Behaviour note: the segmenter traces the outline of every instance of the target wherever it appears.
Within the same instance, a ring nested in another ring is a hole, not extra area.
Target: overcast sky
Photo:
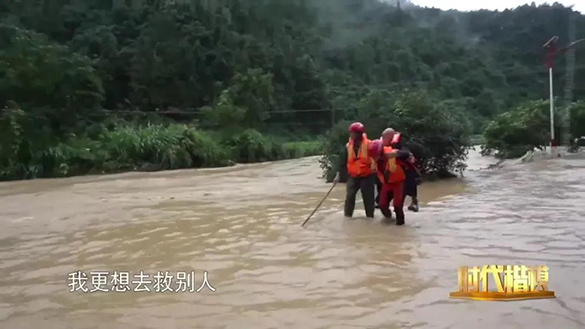
[[[483,9],[496,10],[504,10],[508,8],[511,9],[525,4],[529,4],[534,1],[520,0],[411,0],[411,2],[422,7],[433,7],[447,10],[448,9],[455,9],[463,11],[467,11]],[[557,2],[567,6],[573,5],[573,9],[582,13],[585,14],[585,0],[561,0],[543,1],[535,0],[536,5],[546,3],[550,4]]]

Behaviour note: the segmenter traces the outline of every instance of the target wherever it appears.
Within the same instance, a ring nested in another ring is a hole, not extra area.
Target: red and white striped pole
[[[543,47],[548,48],[547,54],[546,65],[548,69],[549,73],[549,80],[550,102],[550,140],[551,156],[554,157],[556,152],[556,144],[554,128],[554,105],[553,82],[553,75],[554,61],[555,57],[558,53],[555,44],[559,37],[553,36]]]
[[[554,153],[556,146],[554,127],[554,105],[553,84],[553,69],[551,66],[549,69],[549,74],[550,96],[550,138],[551,156],[554,156],[555,152]]]
[[[556,150],[557,142],[555,138],[554,125],[554,106],[553,83],[553,73],[554,63],[555,57],[559,54],[563,54],[569,49],[573,47],[578,43],[585,41],[585,39],[581,39],[573,42],[566,46],[562,48],[557,50],[555,45],[559,37],[555,36],[542,46],[547,49],[547,53],[545,62],[545,66],[548,68],[549,74],[550,100],[550,138],[551,156],[556,156]]]

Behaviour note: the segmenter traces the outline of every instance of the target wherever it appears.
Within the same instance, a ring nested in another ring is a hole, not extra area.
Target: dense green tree
[[[502,12],[480,11],[466,13],[416,7],[409,2],[365,0],[6,0],[0,4],[0,105],[3,127],[12,127],[0,151],[0,162],[5,169],[18,144],[22,158],[12,164],[30,162],[38,152],[72,140],[71,132],[80,138],[100,139],[103,129],[114,126],[103,122],[106,108],[109,117],[148,121],[146,112],[180,112],[172,119],[186,121],[198,120],[206,129],[239,130],[241,141],[258,138],[251,128],[281,135],[324,134],[339,121],[360,120],[376,123],[393,120],[392,125],[418,139],[432,120],[441,122],[431,134],[447,138],[429,150],[425,162],[430,172],[455,168],[439,154],[447,149],[444,143],[456,143],[448,147],[458,160],[468,130],[479,135],[494,117],[498,122],[486,133],[505,126],[501,114],[527,101],[548,97],[548,75],[541,62],[543,55],[542,43],[557,34],[562,45],[568,42],[569,23],[574,20],[578,34],[585,29],[585,17],[561,5],[524,6]],[[575,72],[566,72],[564,56],[559,58],[555,72],[555,94],[563,94],[566,75],[574,73],[575,82],[572,101],[585,97],[585,51],[577,50]],[[195,164],[202,161],[177,161],[172,163]],[[141,135],[155,130],[138,130]]]

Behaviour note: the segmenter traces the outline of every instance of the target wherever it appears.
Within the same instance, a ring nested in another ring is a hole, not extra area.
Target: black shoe
[[[415,204],[411,204],[408,208],[408,210],[415,212],[418,212],[419,210],[418,205]]]
[[[405,224],[405,217],[404,213],[401,208],[399,211],[395,210],[396,214],[396,225],[400,226]]]

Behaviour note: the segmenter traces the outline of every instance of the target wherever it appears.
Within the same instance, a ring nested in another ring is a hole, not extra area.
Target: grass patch
[[[126,123],[103,131],[94,138],[73,136],[66,141],[30,154],[19,162],[5,154],[5,161],[0,161],[0,180],[7,180],[43,177],[60,177],[80,175],[91,173],[111,173],[129,171],[148,171],[227,166],[236,163],[250,163],[297,158],[321,154],[320,141],[282,143],[273,137],[264,135],[255,130],[246,130],[239,133],[222,135],[202,130],[195,126],[180,124],[149,124],[143,125]],[[4,149],[15,146],[8,145]]]

